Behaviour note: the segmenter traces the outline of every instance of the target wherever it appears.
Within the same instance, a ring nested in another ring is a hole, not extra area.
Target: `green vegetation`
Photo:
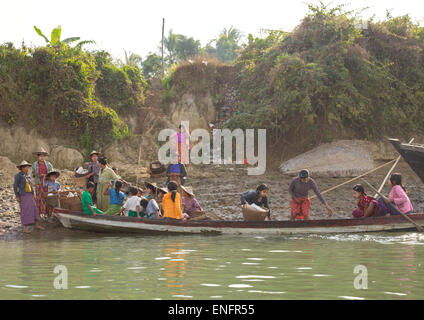
[[[19,49],[8,43],[0,45],[0,118],[9,124],[29,124],[34,127],[42,134],[46,136],[57,136],[72,139],[74,144],[89,148],[93,145],[93,140],[101,144],[110,142],[116,139],[121,139],[130,134],[128,127],[119,117],[119,113],[132,107],[143,103],[147,85],[139,68],[127,65],[120,67],[113,64],[109,54],[103,51],[93,52],[82,51],[82,45],[87,41],[82,41],[72,48],[69,44],[80,39],[76,37],[60,41],[60,27],[53,30],[50,41],[38,30],[37,32],[46,39],[47,45],[42,47],[28,48],[24,45]]]
[[[409,16],[393,17],[388,14],[385,21],[361,21],[343,10],[342,6],[330,8],[322,4],[318,6],[309,6],[310,12],[293,32],[269,31],[265,37],[255,38],[249,34],[248,44],[234,63],[238,73],[236,86],[240,99],[240,112],[227,123],[230,128],[266,128],[270,139],[274,141],[289,141],[294,144],[314,144],[338,138],[379,138],[385,135],[405,137],[412,132],[424,130],[424,28],[411,21]]]

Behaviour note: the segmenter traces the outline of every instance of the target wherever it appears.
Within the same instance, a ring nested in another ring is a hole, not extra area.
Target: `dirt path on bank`
[[[205,165],[188,168],[188,177],[186,185],[193,186],[196,197],[206,212],[211,212],[226,220],[242,220],[242,215],[239,206],[241,194],[247,190],[253,190],[261,183],[266,183],[270,187],[269,198],[271,213],[275,220],[287,220],[290,216],[290,197],[287,189],[293,176],[282,175],[278,170],[267,170],[266,174],[259,176],[248,176],[245,166],[226,166]],[[20,223],[19,208],[14,196],[12,184],[2,184],[0,188],[0,239],[19,239],[33,236],[55,238],[60,236],[88,234],[62,228],[59,223],[50,223],[43,221],[42,225],[46,227],[46,231],[36,231],[28,235],[23,235]],[[351,217],[352,210],[356,207],[356,203],[352,196],[352,188],[354,184],[362,182],[358,180],[323,195],[333,210],[335,218]],[[424,212],[424,185],[421,181],[405,162],[401,161],[395,171],[402,173],[404,177],[404,181],[415,212]],[[322,178],[316,177],[316,181],[320,190],[323,191],[348,180],[350,178]],[[312,219],[328,218],[326,210],[316,197],[312,202],[310,215]],[[390,167],[390,166],[381,169],[365,178],[377,188],[381,183]],[[149,179],[161,185],[165,185],[166,177]],[[383,190],[383,194],[388,194],[390,190],[387,184]],[[373,191],[368,193],[373,195]]]

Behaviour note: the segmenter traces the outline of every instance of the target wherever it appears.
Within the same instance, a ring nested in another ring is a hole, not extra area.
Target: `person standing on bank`
[[[309,175],[309,171],[303,168],[300,172],[298,177],[293,178],[289,186],[289,192],[292,198],[291,201],[291,220],[302,219],[309,220],[309,212],[311,203],[308,195],[308,191],[312,189],[321,202],[327,209],[329,215],[330,217],[333,213],[332,209],[330,208],[321,194],[315,182]]]
[[[240,199],[242,205],[245,204],[249,204],[249,205],[253,203],[261,207],[268,209],[268,220],[272,220],[270,214],[270,210],[268,202],[267,193],[269,191],[269,187],[265,184],[260,184],[256,189],[256,191],[248,191],[242,194],[241,198]]]
[[[28,173],[31,164],[24,160],[16,167],[21,171],[16,174],[14,181],[14,192],[17,200],[20,206],[20,212],[21,222],[23,226],[23,230],[25,233],[29,233],[27,226],[34,224],[35,228],[43,230],[44,228],[38,224],[39,216],[36,205],[34,195],[34,191],[30,176]]]
[[[37,155],[38,158],[39,159],[32,164],[32,175],[34,179],[35,189],[35,198],[36,204],[38,211],[39,216],[47,214],[46,200],[47,190],[44,184],[43,179],[46,177],[47,173],[53,170],[53,166],[50,162],[45,160],[45,157],[49,155],[46,150],[42,147],[37,151],[33,153]]]
[[[95,186],[92,198],[93,203],[96,203],[97,199],[97,186],[99,178],[100,166],[98,160],[98,158],[100,154],[99,152],[93,150],[90,154],[89,156],[91,160],[91,162],[89,163],[87,168],[89,172],[86,177],[88,177],[88,181],[89,181],[93,182]]]
[[[110,196],[103,194],[108,188],[112,180],[117,181],[119,180],[118,176],[114,172],[111,167],[108,166],[106,158],[103,157],[98,160],[100,168],[100,172],[97,187],[97,208],[104,212],[108,210],[110,206]]]

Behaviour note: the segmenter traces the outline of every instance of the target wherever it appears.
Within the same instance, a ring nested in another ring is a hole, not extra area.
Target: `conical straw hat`
[[[20,169],[21,167],[28,166],[32,166],[31,164],[24,160],[20,163],[20,164],[16,166],[16,167]]]

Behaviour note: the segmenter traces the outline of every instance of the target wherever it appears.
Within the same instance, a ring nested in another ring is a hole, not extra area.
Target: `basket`
[[[260,211],[247,204],[246,204],[242,206],[242,211],[244,220],[247,221],[264,221],[266,217],[268,214],[268,210],[264,211]]]
[[[159,161],[153,161],[155,162],[151,162],[149,167],[152,174],[160,174],[166,171],[166,169],[164,165]]]
[[[83,176],[81,177],[74,177],[75,184],[79,187],[82,188],[86,186],[88,179],[88,178]]]
[[[67,209],[71,211],[76,211],[80,212],[83,210],[82,207],[81,195],[79,191],[75,190],[72,190],[68,191],[63,191],[59,192],[60,206],[62,208]],[[77,193],[77,196],[71,197],[68,198],[67,196],[71,191],[73,194]]]

